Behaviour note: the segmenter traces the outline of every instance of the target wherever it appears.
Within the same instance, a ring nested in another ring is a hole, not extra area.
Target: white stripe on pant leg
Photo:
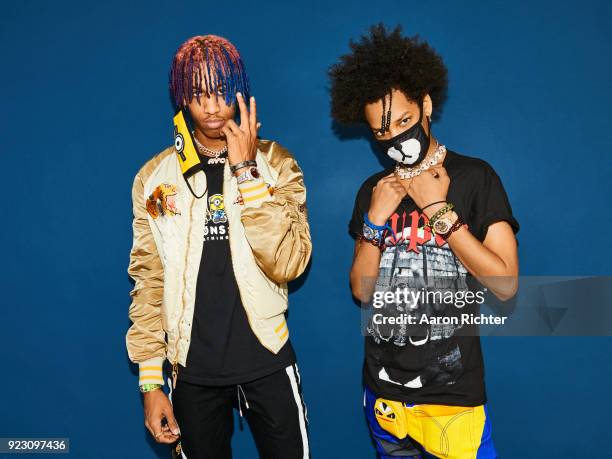
[[[308,417],[308,410],[306,405],[303,399],[303,395],[300,389],[300,393],[300,394],[304,411],[304,415],[306,424],[308,427],[309,422]],[[296,374],[297,376],[298,388],[299,390],[301,386],[301,378],[298,367],[297,363],[294,363],[293,366]]]
[[[309,459],[309,447],[304,415],[301,398],[299,392],[297,382],[293,370],[292,366],[286,367],[286,372],[289,378],[293,393],[295,402],[298,409],[299,424],[302,438],[303,450],[303,454],[305,459]]]

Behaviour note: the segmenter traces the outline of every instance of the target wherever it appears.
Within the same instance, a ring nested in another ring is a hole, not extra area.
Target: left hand
[[[437,201],[446,201],[448,190],[450,183],[450,179],[445,168],[441,164],[424,171],[417,176],[410,179],[403,179],[401,181],[408,194],[420,209],[430,204]],[[424,213],[433,215],[437,209],[443,206],[443,203],[426,208]]]
[[[240,125],[239,127],[233,119],[227,121],[221,131],[225,135],[227,143],[229,164],[232,165],[248,160],[254,160],[257,152],[257,132],[261,124],[257,122],[256,113],[256,105],[254,96],[250,98],[250,110],[247,110],[247,106],[241,93],[237,93],[236,97],[238,102],[240,113]]]

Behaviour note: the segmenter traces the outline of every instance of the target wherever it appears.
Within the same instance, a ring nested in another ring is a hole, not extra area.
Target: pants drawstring
[[[244,399],[245,408],[248,409],[250,408],[249,404],[244,391],[241,385],[239,383],[237,386],[237,392],[238,402],[239,412],[241,417],[243,416],[242,411],[241,397],[243,399]]]
[[[250,409],[250,407],[244,391],[241,385],[239,383],[237,386],[237,397],[238,401],[239,417],[240,430],[243,430],[242,421],[243,415],[242,408],[242,404],[241,402],[243,398],[244,400],[244,404],[246,409]]]

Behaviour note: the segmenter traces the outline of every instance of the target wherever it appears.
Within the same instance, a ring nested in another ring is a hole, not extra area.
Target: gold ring
[[[157,438],[163,434],[163,430],[162,432],[160,432],[154,435],[155,438]]]

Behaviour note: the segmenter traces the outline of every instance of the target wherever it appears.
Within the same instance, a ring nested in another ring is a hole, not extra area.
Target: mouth
[[[209,119],[203,122],[204,127],[208,129],[216,129],[221,128],[225,123],[225,119],[216,118],[214,119]]]

